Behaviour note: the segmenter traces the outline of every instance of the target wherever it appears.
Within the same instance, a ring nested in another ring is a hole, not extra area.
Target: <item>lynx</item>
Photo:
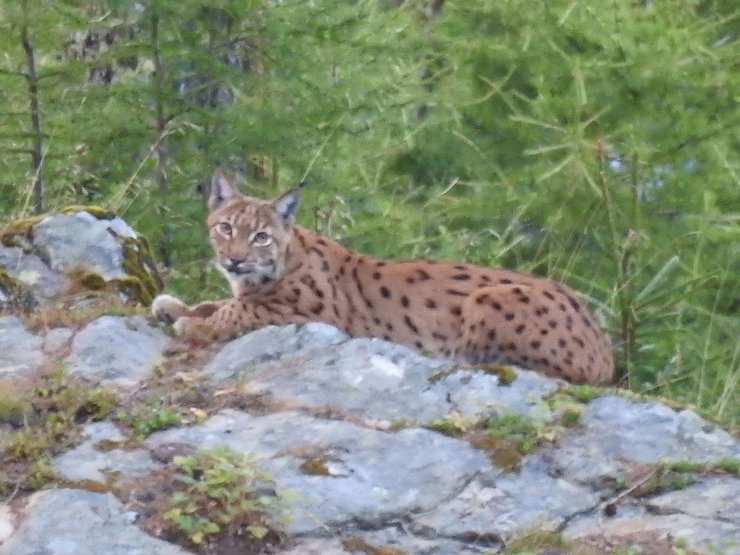
[[[610,344],[588,311],[570,288],[551,280],[509,270],[430,260],[393,261],[380,259],[348,250],[337,242],[293,223],[300,197],[296,188],[271,201],[243,196],[219,170],[212,178],[207,221],[210,241],[215,251],[217,267],[230,283],[233,294],[232,298],[190,306],[167,294],[156,297],[152,310],[159,319],[173,323],[177,335],[211,341],[223,339],[270,324],[321,322],[332,324],[352,337],[378,337],[442,356],[474,363],[490,362],[515,364],[574,382],[604,384],[613,380],[614,368]]]

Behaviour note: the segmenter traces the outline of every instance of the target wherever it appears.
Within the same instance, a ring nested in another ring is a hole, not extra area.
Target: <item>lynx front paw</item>
[[[168,324],[173,324],[180,318],[188,314],[190,309],[187,305],[175,297],[165,294],[157,296],[154,300],[151,307],[152,313],[157,319]]]

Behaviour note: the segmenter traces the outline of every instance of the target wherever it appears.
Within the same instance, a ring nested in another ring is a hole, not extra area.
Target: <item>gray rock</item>
[[[261,332],[268,333],[266,329],[250,334],[224,348],[205,369],[213,375],[221,378],[234,375],[248,366],[253,367],[249,374],[248,387],[251,392],[261,391],[306,407],[331,406],[373,422],[389,423],[394,420],[421,422],[445,417],[452,413],[473,416],[487,415],[493,412],[525,414],[540,419],[550,418],[550,412],[541,398],[558,387],[558,383],[535,373],[522,370],[517,372],[517,378],[509,385],[501,386],[496,376],[445,360],[423,356],[405,347],[378,339],[362,338],[336,342],[342,336],[330,335],[329,343],[322,338],[305,343],[310,346],[299,351],[297,341],[265,341]],[[290,328],[272,328],[277,339],[291,332]],[[321,324],[322,331],[335,329]],[[302,339],[308,331],[293,336]]]
[[[126,237],[136,237],[136,233],[124,222],[118,218],[110,220],[100,220],[85,211],[75,213],[49,216],[34,226],[33,244],[52,270],[65,274],[75,270],[90,271],[100,275],[107,280],[124,277],[126,273],[123,267],[123,252],[115,235]]]
[[[650,499],[647,505],[652,511],[664,514],[682,512],[698,518],[713,519],[736,523],[740,534],[740,478],[732,476],[716,476],[705,478],[685,488],[660,495]]]
[[[34,494],[25,510],[27,517],[12,536],[0,546],[0,555],[182,555],[190,553],[174,545],[147,535],[134,524],[136,514],[126,511],[120,502],[111,493],[98,493],[74,489],[45,490]]]
[[[437,370],[449,368],[449,361],[442,361],[423,357],[404,347],[376,339],[352,339],[340,344],[311,348],[310,357],[304,352],[281,357],[277,361],[259,365],[249,376],[248,385],[250,391],[265,391],[278,398],[286,398],[305,406],[318,407],[331,406],[369,420],[385,420],[404,419],[425,420],[442,417],[452,408],[445,398],[446,392],[441,388],[434,388],[428,378]]]
[[[149,326],[145,318],[140,316],[128,317],[104,316],[93,321],[75,335],[73,342],[71,354],[66,360],[68,370],[72,373],[91,380],[109,382],[124,386],[130,386],[149,376],[153,367],[162,362],[162,350],[170,339],[160,329]]]
[[[488,538],[494,544],[496,538],[505,541],[513,537],[536,531],[554,531],[568,519],[577,513],[594,507],[599,501],[597,494],[589,489],[568,482],[563,479],[550,476],[545,468],[532,461],[525,461],[519,473],[504,473],[487,485],[478,480],[472,481],[460,494],[436,507],[431,511],[414,517],[411,530],[427,535],[433,532],[444,537]]]
[[[5,247],[0,245],[0,267],[3,267],[10,276],[31,288],[37,302],[43,304],[58,295],[64,292],[67,286],[67,280],[49,269],[39,256],[32,253],[24,253],[20,248],[12,247]]]
[[[162,466],[154,461],[146,450],[140,448],[130,449],[124,445],[126,439],[112,422],[105,421],[88,424],[81,433],[86,439],[78,446],[55,458],[52,463],[52,467],[61,476],[70,481],[92,481],[114,487],[128,481],[146,474]]]
[[[736,523],[700,518],[680,513],[663,515],[654,515],[641,510],[638,514],[612,518],[595,517],[581,518],[572,522],[562,534],[567,541],[592,537],[610,543],[632,543],[641,539],[657,538],[679,544],[699,553],[705,554],[740,555],[740,526]]]
[[[305,325],[269,326],[249,333],[228,343],[222,348],[205,368],[206,373],[217,379],[225,379],[251,372],[257,364],[281,359],[286,356],[301,351],[302,357],[310,357],[314,348],[337,344],[347,339],[346,335],[333,326],[321,323],[310,323]]]
[[[595,483],[607,478],[617,478],[622,476],[628,463],[657,463],[663,460],[709,462],[725,457],[736,457],[740,455],[740,444],[722,429],[701,419],[693,412],[686,410],[679,412],[655,402],[638,402],[619,397],[601,397],[588,404],[581,418],[584,428],[582,432],[572,434],[563,439],[557,447],[540,455],[562,475],[571,480],[583,483]]]
[[[0,546],[10,538],[15,531],[15,527],[13,523],[13,516],[9,506],[7,505],[0,505]]]
[[[154,434],[146,441],[153,448],[163,444],[184,442],[200,447],[210,447],[225,444],[239,452],[257,454],[260,463],[274,478],[278,489],[294,493],[297,498],[291,505],[290,532],[307,532],[327,526],[356,521],[377,524],[392,516],[430,509],[452,495],[473,477],[482,473],[495,474],[485,455],[463,442],[421,429],[411,429],[390,433],[364,428],[344,421],[324,420],[292,412],[279,413],[258,417],[227,409],[199,425],[188,428],[168,430]],[[300,466],[313,456],[326,461],[326,472],[317,474],[307,473]]]
[[[43,343],[43,351],[46,353],[53,353],[67,346],[67,345],[72,338],[74,333],[71,329],[62,327],[60,328],[53,328],[44,336]]]
[[[341,538],[302,538],[297,544],[286,550],[278,552],[279,555],[367,555],[371,553],[401,553],[411,555],[484,555],[494,553],[489,548],[477,546],[459,541],[442,538],[425,538],[413,535],[402,527],[394,527],[370,532],[360,530],[345,532]]]
[[[34,371],[44,362],[45,358],[41,351],[42,339],[28,332],[19,318],[15,316],[0,317],[0,376],[4,374],[26,373]]]
[[[478,416],[494,413],[498,415],[505,414],[518,414],[540,422],[552,420],[553,415],[543,398],[558,389],[562,383],[538,373],[514,367],[517,376],[510,384],[502,385],[496,376],[484,372],[472,370],[461,370],[451,374],[438,382],[437,388],[449,393],[449,397],[454,408],[463,415]]]
[[[336,539],[314,538],[308,538],[300,541],[290,549],[279,551],[276,555],[346,555],[353,553],[344,549],[340,540]]]
[[[400,525],[370,532],[362,532],[355,535],[346,534],[345,538],[351,540],[345,545],[352,546],[351,539],[359,538],[361,542],[365,542],[370,546],[378,548],[394,549],[401,553],[417,555],[490,555],[496,552],[500,544],[496,537],[465,538],[468,541],[449,539],[435,534],[431,538],[413,534],[408,530],[408,526]],[[365,555],[368,551],[357,550],[358,555]]]

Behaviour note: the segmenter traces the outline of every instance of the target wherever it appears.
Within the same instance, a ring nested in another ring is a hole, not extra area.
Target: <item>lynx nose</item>
[[[227,271],[234,273],[238,273],[242,264],[246,261],[246,258],[240,258],[224,257],[222,260],[222,264]]]

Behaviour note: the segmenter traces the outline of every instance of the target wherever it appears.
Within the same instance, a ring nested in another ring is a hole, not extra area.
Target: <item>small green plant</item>
[[[446,417],[429,421],[423,426],[430,430],[435,431],[444,435],[452,437],[458,437],[465,433],[474,423],[471,419],[461,418]]]
[[[0,471],[0,493],[5,493],[10,489],[37,490],[54,477],[48,462],[49,458],[57,454],[75,443],[80,425],[86,422],[103,419],[111,413],[118,401],[114,393],[99,387],[91,388],[85,383],[65,375],[64,367],[60,367],[54,373],[42,376],[31,386],[12,393],[5,393],[0,401],[0,420],[15,426],[15,430],[4,436],[0,449],[0,457],[3,461]]]
[[[723,458],[716,462],[714,466],[718,469],[728,473],[740,476],[740,459],[727,458]]]
[[[0,394],[0,423],[7,423],[13,425],[21,425],[30,410],[30,403],[25,399],[16,395],[4,394]]]
[[[563,410],[562,414],[560,419],[563,426],[568,427],[572,427],[576,426],[580,424],[583,411],[581,406],[566,406]]]
[[[157,431],[180,425],[183,421],[181,414],[176,410],[170,407],[147,407],[136,413],[129,415],[122,413],[118,413],[115,417],[129,425],[137,437],[145,437]]]
[[[199,545],[218,534],[245,535],[258,540],[267,535],[270,530],[268,519],[276,514],[278,507],[275,497],[259,494],[259,485],[270,482],[269,477],[260,472],[252,462],[226,446],[220,446],[215,448],[200,450],[192,455],[174,457],[173,463],[177,469],[176,479],[182,487],[170,499],[169,508],[162,516],[174,524],[178,532],[194,545]]]

